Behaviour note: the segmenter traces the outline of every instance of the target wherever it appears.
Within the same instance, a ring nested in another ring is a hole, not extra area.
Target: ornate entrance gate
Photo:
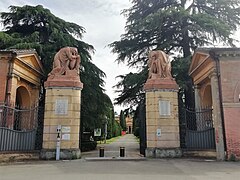
[[[210,108],[205,108],[198,110],[191,109],[189,108],[184,108],[180,113],[180,130],[181,146],[183,149],[190,150],[206,150],[215,149],[216,147],[215,142],[215,138],[214,127],[212,117],[212,109]]]

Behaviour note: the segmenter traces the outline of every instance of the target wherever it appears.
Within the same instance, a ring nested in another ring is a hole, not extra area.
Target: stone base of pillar
[[[146,157],[151,158],[177,158],[182,157],[182,150],[179,148],[159,148],[153,147],[155,148],[146,148],[145,153]]]
[[[69,160],[73,159],[77,159],[81,158],[81,153],[80,149],[61,149],[60,152],[60,159]],[[46,160],[51,160],[56,159],[56,149],[42,149],[40,153],[40,158]]]

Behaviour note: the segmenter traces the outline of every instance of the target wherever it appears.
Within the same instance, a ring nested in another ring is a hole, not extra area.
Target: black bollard
[[[100,147],[99,152],[99,157],[104,157],[104,147]]]
[[[120,147],[120,157],[125,157],[125,147]]]

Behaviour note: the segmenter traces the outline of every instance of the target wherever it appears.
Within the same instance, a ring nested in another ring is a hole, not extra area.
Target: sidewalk
[[[97,149],[93,151],[87,152],[82,152],[82,158],[87,159],[95,157],[94,158],[100,157],[99,156],[99,151],[100,147],[104,147],[104,155],[105,159],[114,158],[116,158],[120,156],[120,147],[124,147],[125,149],[125,157],[128,158],[141,158],[142,156],[140,153],[139,146],[139,142],[138,142],[136,137],[132,134],[127,134],[123,136],[122,136],[118,139],[110,144],[98,144]]]

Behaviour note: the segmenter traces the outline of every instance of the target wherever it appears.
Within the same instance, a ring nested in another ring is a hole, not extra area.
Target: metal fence
[[[196,110],[189,108],[185,108],[180,111],[180,131],[181,147],[188,150],[197,150],[214,149],[216,148],[215,143],[215,137],[214,126],[212,116],[212,108],[206,107],[207,108],[202,108],[198,110]]]
[[[36,107],[28,109],[24,108],[14,108],[2,105],[0,107],[0,151],[29,151],[34,150],[41,149],[42,145],[43,125],[43,108],[39,107]]]
[[[196,131],[206,130],[212,128],[213,128],[212,112],[212,108],[206,107],[207,108],[203,108],[196,110],[190,108],[186,108],[185,110],[186,116],[186,126],[188,130],[198,130]]]

